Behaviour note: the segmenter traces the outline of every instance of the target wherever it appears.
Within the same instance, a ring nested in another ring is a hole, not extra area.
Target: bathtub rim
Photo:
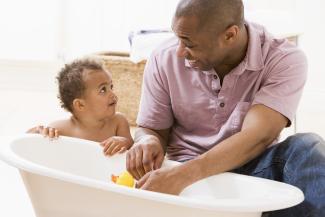
[[[243,201],[238,199],[216,199],[209,201],[206,200],[203,202],[199,199],[183,197],[161,193],[141,190],[117,185],[109,182],[105,182],[89,178],[83,176],[75,175],[55,169],[44,166],[38,164],[20,157],[10,148],[11,144],[22,139],[34,138],[44,137],[36,134],[19,134],[21,135],[1,137],[1,142],[4,140],[6,144],[0,146],[0,160],[2,160],[8,164],[20,170],[35,174],[52,178],[66,182],[77,184],[83,186],[99,189],[142,199],[149,200],[180,206],[200,209],[204,210],[228,212],[247,212],[256,213],[282,209],[294,206],[300,203],[304,200],[304,196],[301,190],[298,188],[288,184],[256,177],[248,176],[226,172],[216,176],[224,175],[225,176],[230,175],[245,179],[251,179],[258,180],[262,182],[271,182],[280,186],[285,186],[296,192],[296,198],[286,202],[286,204],[280,203],[276,200],[271,200],[272,204],[267,200],[254,200],[253,204],[251,199]],[[81,139],[63,136],[59,136],[65,140],[76,141]],[[82,139],[82,142],[91,145],[97,144],[96,142]]]

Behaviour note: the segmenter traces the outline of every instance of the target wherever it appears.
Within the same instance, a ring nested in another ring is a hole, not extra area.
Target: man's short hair
[[[242,0],[181,0],[178,5],[175,14],[175,18],[187,16],[196,16],[199,20],[200,24],[200,28],[208,27],[211,30],[215,30],[215,28],[222,31],[231,26],[234,25],[241,27],[244,25],[244,8]]]
[[[105,67],[101,61],[92,59],[78,59],[65,65],[58,74],[57,78],[59,93],[58,97],[60,101],[61,107],[72,113],[73,111],[72,104],[74,99],[82,97],[86,88],[85,83],[83,77],[85,71],[105,71]]]

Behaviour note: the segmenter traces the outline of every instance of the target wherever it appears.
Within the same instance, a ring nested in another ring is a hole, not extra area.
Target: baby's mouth
[[[113,106],[117,104],[117,102],[113,102],[109,104],[109,106]]]

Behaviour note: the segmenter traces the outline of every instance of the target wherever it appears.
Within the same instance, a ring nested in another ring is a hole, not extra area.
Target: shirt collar
[[[262,51],[262,44],[261,37],[264,33],[264,29],[258,29],[250,23],[246,22],[247,32],[248,30],[249,39],[247,51],[246,56],[244,60],[245,64],[245,69],[248,70],[254,71],[258,71],[264,68],[263,54]]]

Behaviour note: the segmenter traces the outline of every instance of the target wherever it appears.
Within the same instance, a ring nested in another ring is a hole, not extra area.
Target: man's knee
[[[325,158],[325,143],[323,139],[318,135],[314,133],[298,133],[288,138],[287,143],[290,146],[288,147],[291,151],[298,152],[304,152],[308,151],[315,152],[324,156]]]

